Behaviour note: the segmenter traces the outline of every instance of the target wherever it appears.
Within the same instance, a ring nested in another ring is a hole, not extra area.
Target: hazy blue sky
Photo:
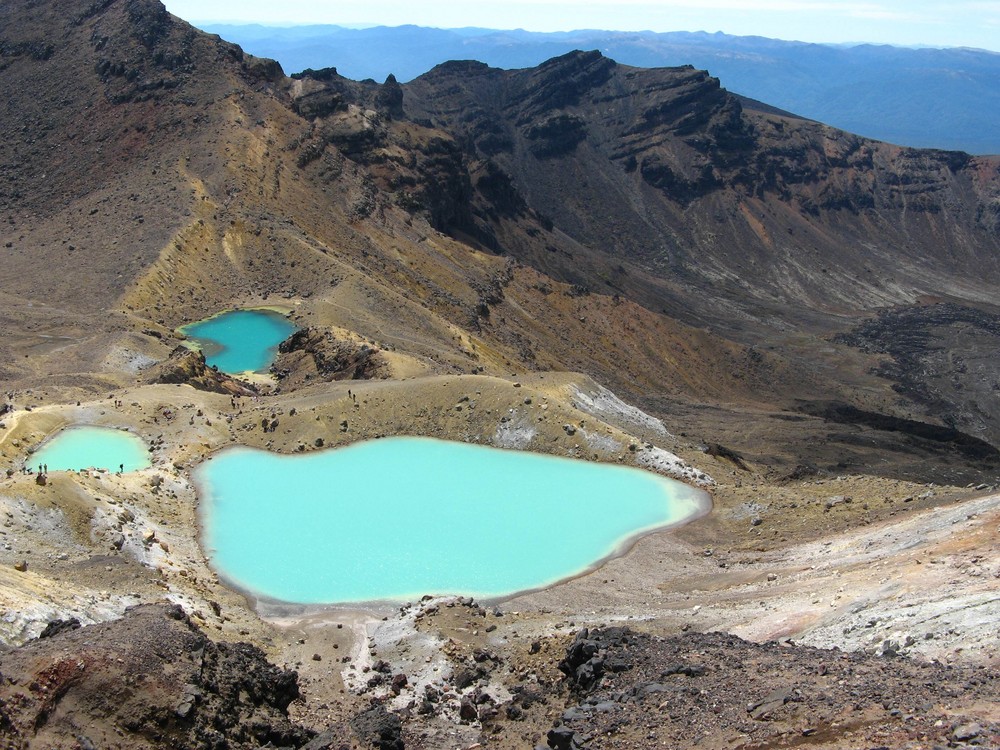
[[[684,31],[720,31],[737,35],[759,35],[783,39],[819,42],[873,42],[905,45],[966,46],[1000,51],[1000,0],[694,0],[489,0],[367,0],[351,2],[336,0],[204,0],[164,0],[169,11],[191,22],[253,22],[269,24],[416,25],[450,28],[473,26],[503,29],[522,28],[539,32],[588,28],[623,30]]]

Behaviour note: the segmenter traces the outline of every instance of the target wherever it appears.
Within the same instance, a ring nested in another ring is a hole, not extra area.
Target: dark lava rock
[[[80,621],[76,618],[70,618],[66,620],[58,619],[50,621],[41,632],[38,637],[40,639],[50,638],[63,632],[77,629],[81,626]]]
[[[460,668],[455,671],[452,680],[453,685],[460,690],[467,688],[476,682],[483,674],[482,670],[474,670],[466,668]]]
[[[620,653],[615,654],[610,660],[606,659],[607,650],[627,643],[630,632],[626,628],[613,627],[591,632],[586,629],[580,631],[567,651],[567,656],[558,664],[559,668],[579,689],[586,690],[595,685],[606,671],[622,672],[633,668],[630,657]]]
[[[49,625],[46,636],[0,656],[0,670],[5,678],[0,686],[0,744],[4,747],[105,747],[201,749],[251,749],[269,743],[282,747],[300,747],[310,739],[311,733],[288,720],[287,707],[299,694],[297,674],[268,664],[261,649],[247,643],[214,643],[192,624],[179,606],[144,605],[128,609],[121,620],[84,627],[73,627],[73,620]],[[86,727],[86,743],[79,738],[79,727]]]
[[[467,721],[472,721],[478,719],[478,711],[476,705],[470,697],[466,696],[461,701],[459,714],[461,719]]]
[[[390,687],[394,695],[399,695],[404,687],[406,687],[408,683],[408,679],[406,675],[402,673],[400,673],[393,676],[391,680]]]
[[[381,750],[404,750],[404,744],[402,733],[402,725],[399,717],[387,711],[384,706],[379,705],[356,715],[350,720],[350,724],[355,733],[364,746]]]
[[[959,726],[953,731],[952,735],[955,740],[962,742],[967,742],[979,737],[983,730],[981,726],[977,723],[967,723]]]
[[[554,750],[575,750],[581,746],[578,742],[576,733],[571,729],[564,727],[558,727],[551,730],[547,733],[547,740],[548,746]]]

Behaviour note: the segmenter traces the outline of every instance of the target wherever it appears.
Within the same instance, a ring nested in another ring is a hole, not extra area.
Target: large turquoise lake
[[[297,329],[284,315],[268,310],[248,309],[227,312],[202,321],[189,324],[178,329],[182,334],[195,340],[205,355],[207,364],[227,373],[257,372],[266,370],[274,360],[278,345]]]
[[[121,466],[126,471],[140,470],[151,466],[147,447],[141,438],[125,430],[86,425],[68,428],[58,433],[42,445],[26,462],[29,466],[47,465],[49,471],[71,470],[76,471],[91,468],[102,468],[116,472]]]
[[[332,603],[411,599],[424,594],[457,594],[494,597],[548,585],[581,572],[619,550],[634,535],[696,516],[706,503],[704,492],[642,470],[424,438],[389,438],[303,455],[283,456],[248,448],[228,448],[200,465],[194,474],[200,490],[203,543],[214,566],[230,582],[259,596],[295,603]]]

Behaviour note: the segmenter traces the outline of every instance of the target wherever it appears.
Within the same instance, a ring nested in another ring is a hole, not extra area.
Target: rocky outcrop
[[[583,119],[577,116],[565,114],[560,114],[532,124],[525,129],[525,137],[532,142],[530,150],[533,155],[540,159],[548,158],[571,152],[575,149],[578,144],[586,138],[586,125]]]
[[[553,58],[526,72],[526,80],[522,94],[526,109],[533,118],[547,112],[580,104],[590,98],[594,92],[608,82],[613,77],[617,64],[596,51],[585,52],[573,52]]]
[[[404,116],[403,103],[403,93],[402,88],[393,74],[389,74],[384,83],[376,95],[376,102],[380,109],[384,111],[389,116],[395,118],[400,118]]]
[[[297,82],[292,89],[292,108],[299,114],[309,119],[329,116],[335,112],[344,110],[351,97],[348,90],[346,79],[341,78],[334,67],[317,70],[307,70],[292,75],[292,79]]]
[[[599,290],[609,285],[651,309],[666,309],[697,325],[730,325],[731,317],[714,315],[706,301],[721,294],[720,279],[743,279],[714,309],[741,307],[751,320],[779,299],[788,310],[800,305],[816,308],[847,301],[854,309],[906,296],[883,280],[905,274],[917,288],[928,288],[926,268],[944,280],[959,266],[998,276],[998,236],[986,228],[994,226],[1000,173],[996,161],[946,151],[903,149],[853,135],[740,99],[721,88],[717,79],[690,67],[641,69],[619,65],[595,52],[574,52],[528,70],[502,71],[471,63],[444,64],[404,86],[406,112],[414,121],[449,132],[465,150],[468,164],[490,163],[493,173],[506,175],[513,191],[534,210],[522,215],[523,227],[536,242],[495,231],[512,214],[494,210],[494,195],[473,194],[475,222],[492,224],[499,248],[561,280]],[[665,304],[678,280],[697,294],[674,307]],[[555,228],[584,247],[570,247],[548,233]],[[608,264],[628,273],[609,280]],[[869,240],[873,221],[880,227],[874,247]],[[833,284],[833,273],[852,280]]]
[[[206,364],[205,356],[202,352],[179,345],[171,353],[168,359],[154,367],[148,379],[149,383],[180,384],[187,384],[199,390],[238,396],[251,396],[257,393],[256,389],[250,384],[232,377]]]
[[[105,92],[109,101],[116,104],[159,100],[173,90],[182,86],[194,69],[191,50],[194,35],[188,26],[176,23],[161,3],[151,0],[132,0],[117,4],[98,17],[92,36],[93,48],[100,56],[94,70],[105,84]]]
[[[312,327],[299,330],[279,345],[279,352],[272,370],[282,381],[284,387],[312,381],[328,381],[374,379],[388,376],[388,366],[378,349],[370,345],[336,337],[333,333]]]
[[[304,168],[316,161],[328,150],[371,168],[374,179],[373,186],[393,195],[396,204],[425,217],[437,230],[478,235],[478,229],[472,218],[472,191],[469,166],[462,148],[449,134],[417,123],[408,123],[403,132],[394,131],[391,122],[405,118],[403,88],[391,74],[381,86],[373,81],[355,82],[340,76],[334,68],[307,70],[293,76],[289,89],[292,109],[312,121],[311,131],[299,142],[297,165]],[[373,213],[371,206],[357,214],[361,219]]]
[[[259,648],[248,644],[215,642],[206,637],[176,605],[143,605],[127,610],[122,620],[75,629],[65,626],[50,629],[44,637],[0,657],[0,670],[5,677],[0,688],[0,736],[4,747],[63,747],[96,748],[122,745],[138,749],[249,749],[261,746],[301,747],[312,735],[289,720],[286,708],[299,694],[296,674],[270,665]]]

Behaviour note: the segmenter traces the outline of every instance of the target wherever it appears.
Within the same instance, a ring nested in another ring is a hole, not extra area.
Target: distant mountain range
[[[554,33],[476,29],[445,30],[413,26],[352,29],[328,25],[288,27],[249,25],[208,25],[203,28],[241,45],[250,54],[277,59],[287,73],[335,66],[347,78],[384,80],[390,73],[405,82],[448,60],[477,60],[499,68],[526,68],[573,50],[597,50],[620,63],[640,67],[690,65],[710,71],[729,90],[857,134],[907,146],[963,150],[975,154],[1000,154],[1000,54],[982,50],[909,48],[879,45],[837,46],[698,32],[615,32],[594,30]]]

